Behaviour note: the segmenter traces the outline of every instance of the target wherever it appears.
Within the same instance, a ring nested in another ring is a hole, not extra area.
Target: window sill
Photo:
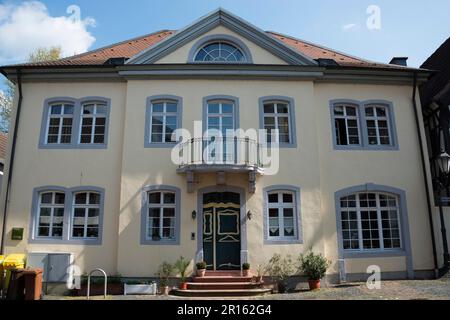
[[[145,143],[144,147],[147,148],[172,148],[176,146],[178,144],[176,143]]]
[[[31,244],[44,244],[65,245],[96,245],[98,246],[102,244],[102,240],[100,238],[92,239],[74,239],[66,240],[54,238],[36,238],[34,239],[30,239],[29,242]]]
[[[161,245],[161,246],[170,245],[179,245],[179,240],[148,240],[146,239],[141,241],[141,245],[152,245],[156,246]]]
[[[108,145],[104,144],[56,144],[52,145],[46,144],[39,144],[39,149],[65,149],[69,150],[74,149],[106,149]]]
[[[343,256],[345,258],[349,259],[356,258],[354,259],[364,258],[368,258],[389,257],[398,257],[407,256],[407,253],[403,250],[387,250],[383,251],[379,250],[375,251],[345,251],[344,249]]]
[[[296,239],[264,239],[264,245],[278,245],[295,244],[303,244],[303,241],[295,238]]]
[[[358,145],[353,146],[339,145],[334,145],[334,150],[341,151],[398,151],[399,149],[398,145],[384,146],[379,145],[371,146],[360,146],[362,145],[356,146]]]

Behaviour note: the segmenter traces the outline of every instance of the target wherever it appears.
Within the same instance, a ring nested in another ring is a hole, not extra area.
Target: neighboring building
[[[446,233],[447,243],[450,238],[450,209],[448,208],[450,203],[450,190],[449,177],[445,178],[440,172],[438,162],[439,155],[443,152],[450,154],[450,37],[423,63],[422,68],[433,70],[434,74],[429,80],[420,87],[420,92],[423,116],[427,140],[431,174],[434,182],[433,185],[435,200],[435,206],[438,206],[439,198],[444,207],[441,219],[435,219],[439,224],[436,225],[436,233],[439,240],[440,251],[442,252],[445,240],[444,235]],[[447,232],[441,235],[442,220]],[[436,216],[438,216],[438,209],[436,208]]]
[[[5,252],[70,252],[83,272],[96,267],[128,277],[152,277],[162,261],[174,262],[180,255],[194,260],[204,258],[212,269],[236,269],[246,260],[253,266],[267,262],[275,253],[297,255],[311,248],[326,255],[333,263],[328,273],[332,281],[362,279],[369,265],[379,265],[385,277],[397,278],[433,276],[435,269],[424,175],[419,136],[423,136],[423,122],[419,120],[420,132],[415,120],[420,107],[419,97],[412,99],[414,75],[422,83],[430,74],[425,70],[368,61],[274,32],[265,32],[224,10],[217,10],[179,31],[160,31],[83,54],[52,62],[1,67],[1,71],[10,79],[21,84],[22,99],[15,100],[14,115],[21,108],[15,148],[4,238]],[[262,137],[279,146],[279,170],[273,175],[261,161],[266,141],[225,136],[222,151],[201,156],[203,149],[211,143],[211,137],[189,139],[179,146],[171,133],[179,127],[194,132],[194,121],[203,121],[202,129],[279,129],[279,136],[271,134]],[[11,240],[11,228],[24,228],[23,240]],[[184,162],[173,164],[171,156],[184,155]]]

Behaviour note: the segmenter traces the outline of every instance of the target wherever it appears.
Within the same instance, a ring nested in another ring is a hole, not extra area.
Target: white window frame
[[[100,234],[101,203],[101,197],[102,197],[101,193],[93,191],[79,191],[73,194],[72,206],[71,215],[71,222],[70,237],[73,239],[98,239]],[[97,233],[97,237],[87,237],[88,222],[89,216],[89,209],[98,209],[98,218]],[[73,233],[75,226],[75,209],[84,209],[84,215],[83,236],[81,237],[75,236]],[[87,195],[86,198],[87,203],[83,204],[76,204],[76,195],[85,193]],[[99,204],[89,204],[91,194],[96,194],[99,198]]]
[[[293,143],[293,133],[292,135],[293,130],[291,126],[293,125],[291,119],[291,109],[290,105],[288,101],[272,100],[267,100],[263,102],[262,112],[263,112],[262,118],[263,116],[263,129],[267,131],[265,124],[265,118],[270,117],[274,118],[275,128],[272,130],[278,130],[279,134],[279,129],[278,118],[287,118],[288,128],[288,134],[289,142],[280,142],[279,140],[279,136],[272,134],[271,141],[270,143],[288,144],[288,145]],[[264,109],[267,104],[274,104],[274,113],[266,113]],[[287,106],[287,113],[278,113],[278,104]],[[267,134],[265,137],[265,142],[268,143],[267,138]],[[278,141],[273,141],[277,139]]]
[[[288,190],[272,190],[267,192],[266,215],[267,231],[267,240],[271,241],[290,241],[298,239],[298,224],[296,210],[297,212],[296,194],[294,191]],[[284,209],[292,209],[293,217],[293,224],[294,232],[293,236],[284,236]],[[279,236],[270,236],[270,223],[269,210],[272,209],[278,209],[278,218]],[[283,194],[291,194],[293,202],[291,203],[286,203],[282,202]],[[278,199],[278,203],[269,203],[269,197],[273,194],[277,194]]]
[[[384,192],[373,192],[370,191],[366,192],[360,192],[347,195],[340,198],[339,202],[344,198],[355,195],[356,207],[352,208],[339,206],[340,210],[339,213],[341,218],[343,211],[356,211],[358,225],[359,249],[345,249],[343,245],[344,237],[343,238],[342,218],[339,219],[341,226],[342,247],[345,252],[357,252],[361,253],[366,252],[378,252],[383,251],[383,252],[404,250],[402,233],[400,200],[397,195]],[[364,242],[361,217],[361,211],[377,211],[377,217],[380,248],[364,249],[363,240]],[[384,248],[384,239],[382,223],[381,211],[387,210],[389,211],[395,209],[397,212],[397,221],[398,225],[400,246],[395,248]],[[360,194],[370,194],[376,194],[376,207],[360,207]],[[392,197],[396,198],[396,206],[394,207],[386,206],[388,207],[381,207],[380,202],[380,195]]]
[[[200,47],[196,52],[194,55],[194,59],[193,60],[194,62],[221,63],[221,62],[226,63],[243,63],[247,62],[247,58],[245,52],[244,54],[243,50],[233,43],[229,41],[219,40],[215,41],[208,42]],[[210,55],[212,51],[206,51],[205,48],[209,46],[214,44],[218,44],[219,48],[220,49],[217,50],[222,51],[221,45],[224,44],[228,45],[234,48],[233,52],[229,54],[227,58],[233,55],[236,51],[240,53],[242,55],[243,59],[244,60],[205,60],[206,57]],[[205,57],[201,60],[197,60],[197,57],[202,50],[206,53]]]
[[[350,104],[340,103],[342,104],[335,104],[332,109],[334,120],[335,121],[334,128],[336,132],[336,142],[335,140],[336,145],[341,146],[346,146],[350,147],[355,146],[360,146],[362,143],[362,138],[360,130],[359,110],[358,106],[357,106]],[[347,144],[338,144],[339,137],[337,132],[338,128],[336,124],[336,119],[344,119],[346,128],[346,132]],[[358,144],[351,144],[350,141],[349,130],[348,132],[349,126],[348,121],[350,120],[356,120],[357,125],[358,137]],[[336,115],[335,110],[336,107],[342,107],[344,111],[344,115]],[[347,115],[347,108],[351,108],[355,110],[355,116],[353,116]]]
[[[387,106],[380,104],[366,104],[363,108],[364,116],[366,124],[365,126],[367,131],[367,144],[370,146],[388,146],[392,145],[391,123],[389,116],[389,109]],[[379,121],[386,121],[387,125],[389,144],[381,144],[381,139],[379,125]],[[370,121],[374,121],[375,125],[377,144],[370,144],[369,129],[367,122]],[[378,116],[376,111],[377,108],[381,108],[385,110],[385,116]],[[374,111],[374,116],[368,116],[365,111],[370,108]]]
[[[176,241],[177,235],[177,194],[175,191],[167,190],[153,190],[151,191],[147,191],[147,195],[146,212],[147,212],[146,219],[146,234],[145,236],[147,241],[153,241],[157,242],[162,241],[167,241],[169,242]],[[174,216],[169,218],[173,221],[173,237],[171,238],[163,237],[163,228],[164,210],[166,207],[174,210]],[[159,233],[159,239],[154,239],[150,231],[150,209],[155,208],[159,209],[159,227],[158,225]],[[160,203],[149,203],[150,195],[155,193],[160,193]],[[164,202],[164,194],[173,194],[175,199],[174,203],[168,204]]]
[[[79,127],[78,142],[79,145],[102,145],[106,143],[107,125],[108,117],[108,113],[107,109],[108,107],[107,103],[101,102],[93,102],[85,101],[81,106],[81,111]],[[98,118],[104,118],[105,120],[103,136],[103,142],[97,142],[99,143],[94,142],[95,135],[95,131],[96,123]],[[82,136],[83,120],[87,118],[92,118],[90,141],[88,142],[82,142]],[[93,114],[84,114],[84,107],[91,105],[95,108]],[[105,107],[105,114],[97,114],[97,106]]]
[[[75,109],[75,103],[59,102],[54,102],[49,105],[48,109],[47,120],[47,124],[45,134],[45,142],[44,140],[45,145],[70,145],[74,142],[72,140],[73,138],[74,123],[75,117],[74,118]],[[50,125],[50,120],[55,118],[60,120],[57,137],[57,142],[48,142]],[[62,134],[63,121],[68,118],[72,119],[71,127],[70,142],[61,142]],[[61,104],[61,114],[52,114],[52,108]],[[72,107],[72,114],[64,114],[64,109],[65,111],[66,106]]]
[[[177,136],[174,141],[165,141],[166,137],[166,129],[167,123],[166,118],[169,116],[175,117],[176,121],[175,122],[175,127],[176,125],[175,131],[178,127],[179,119],[178,120],[179,114],[179,110],[180,106],[178,101],[167,99],[162,100],[155,100],[151,101],[150,108],[149,131],[149,139],[148,143],[153,144],[172,144],[177,142],[178,138]],[[153,116],[163,116],[162,131],[162,141],[153,141]],[[163,112],[155,112],[153,109],[154,104],[163,104]],[[167,104],[174,104],[177,106],[177,110],[174,112],[167,112]]]
[[[36,233],[36,238],[41,239],[62,239],[64,232],[64,221],[65,211],[62,217],[63,221],[63,225],[61,228],[61,236],[53,236],[54,213],[55,209],[61,209],[61,208],[65,210],[65,206],[66,202],[65,192],[52,190],[48,190],[39,192],[38,197],[38,202],[36,218],[36,227],[35,231]],[[49,231],[49,236],[45,236],[39,235],[40,222],[41,214],[41,208],[50,208],[50,215],[49,220],[50,218]],[[42,204],[42,194],[52,193],[52,203],[48,204]],[[55,204],[56,193],[60,193],[64,195],[64,204]]]

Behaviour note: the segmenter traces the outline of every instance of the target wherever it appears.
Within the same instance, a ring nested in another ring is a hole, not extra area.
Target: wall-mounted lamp
[[[192,215],[192,219],[195,220],[196,218],[197,213],[196,210],[193,210],[191,214]]]
[[[250,220],[252,219],[252,214],[250,210],[247,212],[247,219]]]

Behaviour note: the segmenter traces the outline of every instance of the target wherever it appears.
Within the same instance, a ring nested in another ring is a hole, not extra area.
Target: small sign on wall
[[[23,240],[23,236],[24,228],[14,228],[12,229],[11,240]]]

